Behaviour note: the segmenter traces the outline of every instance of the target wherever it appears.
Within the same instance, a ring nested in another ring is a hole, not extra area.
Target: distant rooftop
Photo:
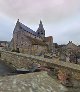
[[[7,41],[0,41],[0,43],[7,43]]]

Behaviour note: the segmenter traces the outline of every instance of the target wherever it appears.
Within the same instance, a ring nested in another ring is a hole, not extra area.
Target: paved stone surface
[[[49,76],[48,76],[47,72],[36,72],[38,73],[23,74],[10,76],[0,77],[0,92],[64,92],[68,90],[65,88],[60,84],[54,80],[54,79]]]
[[[60,84],[59,81],[58,81],[54,78],[50,77],[47,73],[48,72],[41,71],[43,72],[39,72],[26,74],[15,75],[2,77],[1,75],[0,78],[0,92],[80,92],[80,88],[70,88],[68,89]]]

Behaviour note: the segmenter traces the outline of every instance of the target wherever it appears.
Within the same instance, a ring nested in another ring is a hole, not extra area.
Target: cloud
[[[21,20],[26,21],[32,22],[42,19],[48,22],[61,20],[62,19],[69,16],[73,14],[75,14],[75,12],[79,12],[80,10],[79,11],[80,7],[80,0],[33,0],[35,1],[31,0],[0,0],[0,11],[6,14],[11,17],[17,19],[15,18],[20,18]]]
[[[5,40],[10,41],[11,40],[14,27],[15,26],[13,21],[9,18],[1,14],[0,15],[0,40],[4,40],[7,41]]]

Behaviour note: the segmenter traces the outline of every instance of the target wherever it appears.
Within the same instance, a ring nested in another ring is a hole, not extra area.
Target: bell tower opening
[[[40,23],[36,33],[37,33],[37,35],[43,39],[44,39],[45,35],[45,31],[43,27],[42,21],[40,19]]]

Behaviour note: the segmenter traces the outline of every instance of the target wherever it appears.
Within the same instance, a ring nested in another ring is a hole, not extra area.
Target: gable
[[[76,45],[73,43],[68,43],[66,47],[66,49],[77,49],[77,45]]]

